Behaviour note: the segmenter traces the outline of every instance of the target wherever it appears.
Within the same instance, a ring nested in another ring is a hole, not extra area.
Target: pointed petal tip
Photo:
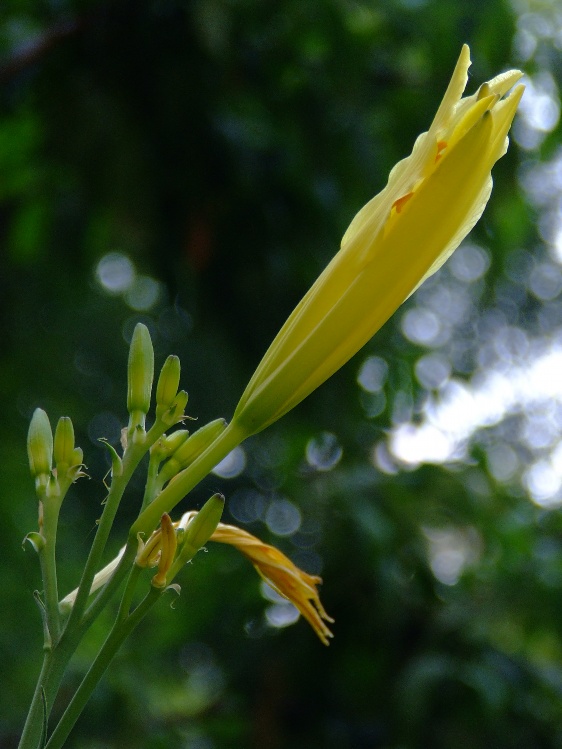
[[[500,74],[489,81],[488,80],[488,85],[491,92],[504,96],[514,85],[519,80],[524,76],[523,72],[517,69],[512,69]]]
[[[514,88],[506,98],[497,105],[497,109],[501,108],[501,113],[506,122],[511,123],[525,90],[525,84],[519,84]]]

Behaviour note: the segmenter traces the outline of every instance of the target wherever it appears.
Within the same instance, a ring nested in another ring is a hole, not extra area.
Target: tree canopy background
[[[41,583],[35,558],[19,542],[36,524],[36,504],[24,450],[28,422],[34,407],[72,417],[92,480],[79,482],[64,503],[60,533],[61,590],[73,588],[104,497],[103,478],[108,468],[99,437],[117,444],[124,423],[127,343],[137,320],[149,325],[160,363],[169,352],[180,355],[191,413],[201,423],[228,414],[277,329],[335,251],[353,214],[384,185],[389,171],[431,122],[464,41],[472,47],[470,90],[507,67],[524,67],[528,86],[509,151],[494,170],[495,189],[483,219],[450,263],[407,302],[364,350],[290,415],[245,445],[226,477],[210,476],[181,506],[197,507],[217,488],[229,499],[227,519],[276,544],[306,570],[324,576],[322,599],[335,620],[335,639],[326,651],[302,621],[291,627],[292,611],[261,588],[253,569],[230,549],[210,545],[182,575],[183,594],[172,609],[163,605],[148,617],[117,658],[73,734],[68,746],[306,749],[413,749],[562,747],[562,455],[562,379],[532,369],[557,354],[562,322],[562,240],[558,86],[561,78],[562,8],[558,2],[417,0],[291,0],[264,4],[256,0],[4,2],[0,10],[0,476],[0,578],[2,582],[0,746],[15,746],[41,658],[41,625],[31,592]],[[76,683],[103,633],[104,620],[79,655],[69,681]],[[460,410],[446,430],[438,406],[468,397],[471,425]],[[117,521],[123,533],[136,513],[138,497],[130,495]],[[496,382],[495,408],[477,406]],[[529,389],[505,396],[517,376]]]

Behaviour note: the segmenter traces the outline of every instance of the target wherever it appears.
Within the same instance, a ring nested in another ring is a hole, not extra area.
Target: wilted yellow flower
[[[233,545],[250,560],[262,578],[276,591],[291,602],[307,620],[323,643],[328,646],[332,634],[325,622],[333,622],[322,606],[316,586],[322,582],[320,577],[308,574],[294,565],[289,558],[276,548],[265,543],[238,527],[219,523],[217,529],[211,538],[212,541]]]
[[[219,523],[209,540],[234,546],[251,561],[259,574],[270,586],[294,605],[310,624],[322,642],[327,646],[332,634],[325,622],[334,621],[326,612],[321,603],[317,589],[322,580],[319,576],[310,575],[299,568],[279,550],[236,526]],[[180,520],[172,523],[167,513],[163,516],[161,526],[151,534],[146,543],[139,540],[139,550],[134,563],[141,567],[152,567],[158,565],[158,572],[151,582],[155,587],[164,587],[177,574],[172,565],[177,546],[176,531],[187,533],[191,522],[198,516],[198,511],[189,511],[182,516]],[[115,570],[125,550],[124,546],[116,558],[95,575],[90,594],[96,591],[108,581]],[[77,588],[60,601],[60,610],[66,613],[73,607],[77,592]],[[222,495],[213,495],[207,516],[216,514],[217,499]],[[204,542],[202,538],[191,543],[193,548]]]
[[[154,587],[163,588],[167,586],[167,576],[173,563],[177,547],[177,540],[176,531],[169,515],[164,513],[161,520],[161,527],[160,554],[157,573],[152,579],[151,583]]]
[[[411,155],[397,164],[391,172],[386,187],[357,213],[343,238],[341,248],[290,316],[265,355],[240,400],[233,421],[246,435],[260,431],[290,410],[330,376],[364,345],[413,291],[446,260],[479,219],[491,193],[491,168],[507,149],[507,134],[524,88],[520,85],[505,99],[501,99],[522,75],[518,70],[508,71],[485,83],[470,97],[462,98],[470,63],[469,48],[464,45],[450,83],[429,131],[418,137]]]

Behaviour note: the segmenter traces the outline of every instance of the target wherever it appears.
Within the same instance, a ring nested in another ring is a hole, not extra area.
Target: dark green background
[[[24,454],[28,419],[37,405],[51,416],[71,415],[91,478],[74,487],[64,505],[60,531],[61,588],[74,586],[98,517],[107,465],[91,424],[101,413],[124,425],[127,340],[136,320],[150,325],[158,361],[175,352],[183,362],[182,386],[190,392],[189,412],[202,422],[231,413],[246,382],[277,329],[333,253],[353,214],[384,185],[390,169],[431,121],[464,41],[470,43],[474,62],[468,90],[506,68],[521,65],[513,38],[531,10],[551,24],[556,3],[512,6],[501,0],[364,0],[231,0],[41,1],[3,0],[0,10],[0,645],[1,656],[0,747],[15,747],[41,657],[40,619],[31,594],[41,584],[36,559],[19,542],[36,525],[36,504]],[[182,575],[183,594],[172,609],[164,604],[147,618],[119,655],[68,742],[70,747],[184,747],[188,749],[428,749],[562,747],[562,523],[559,512],[535,507],[517,481],[501,483],[488,473],[484,449],[503,438],[501,430],[474,439],[466,462],[383,474],[371,462],[373,445],[384,439],[399,399],[421,404],[425,394],[412,372],[424,349],[405,339],[400,326],[401,312],[345,367],[297,409],[246,446],[247,469],[232,481],[210,476],[183,505],[196,508],[216,488],[228,495],[256,489],[269,501],[279,495],[298,505],[310,539],[278,538],[260,520],[246,526],[325,578],[321,597],[336,620],[331,648],[325,649],[303,621],[282,630],[266,626],[257,576],[250,565],[229,548],[211,546]],[[539,257],[546,252],[516,178],[521,165],[549,159],[555,151],[559,133],[554,128],[536,150],[520,151],[515,142],[495,171],[495,193],[472,238],[491,252],[491,268],[473,292],[478,314],[500,309],[523,329],[533,330],[539,315],[560,320],[556,300],[543,305],[508,271],[524,248]],[[471,528],[479,537],[479,556],[455,585],[444,585],[431,574],[425,528]],[[96,264],[111,251],[125,254],[137,270],[162,284],[159,301],[148,311],[133,310],[124,295],[107,295],[96,280]],[[367,353],[387,360],[386,409],[371,419],[363,409],[356,374]],[[342,461],[329,472],[314,471],[304,460],[306,445],[323,432],[335,433],[343,450]],[[525,63],[526,72],[562,77],[559,51],[548,34],[537,34],[537,48]],[[102,617],[70,672],[56,714],[80,677],[110,619]],[[133,491],[119,516],[111,551],[117,550],[138,505]],[[467,380],[477,365],[470,356],[453,374]]]

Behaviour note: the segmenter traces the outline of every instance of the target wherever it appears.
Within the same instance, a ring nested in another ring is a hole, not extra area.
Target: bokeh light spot
[[[383,358],[376,356],[370,356],[365,359],[360,368],[357,377],[357,381],[362,389],[369,393],[376,393],[382,389],[386,381],[388,373],[388,364]]]
[[[276,535],[281,536],[290,536],[300,529],[301,521],[301,514],[299,508],[289,500],[284,498],[280,499],[274,499],[270,504],[265,513],[265,521],[270,531]]]
[[[235,448],[221,461],[215,467],[212,472],[216,475],[222,478],[229,479],[234,478],[242,473],[246,465],[246,455],[244,449],[239,446]]]
[[[319,471],[328,471],[334,468],[339,462],[343,454],[343,450],[337,438],[334,434],[327,432],[323,432],[317,437],[310,439],[305,450],[306,459],[309,465]]]
[[[135,279],[135,269],[133,263],[126,255],[116,252],[112,252],[107,254],[101,258],[96,267],[96,278],[104,290],[109,293],[118,294],[125,292],[130,288]]]

